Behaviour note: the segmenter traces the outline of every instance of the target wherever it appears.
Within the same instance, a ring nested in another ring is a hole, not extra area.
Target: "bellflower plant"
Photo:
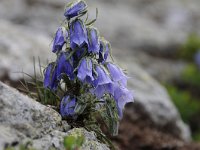
[[[64,13],[65,19],[64,23],[59,27],[55,35],[52,48],[52,52],[57,56],[55,61],[49,63],[44,70],[44,74],[43,80],[36,80],[36,87],[38,95],[37,97],[42,103],[54,106],[56,110],[60,112],[62,118],[67,120],[73,127],[83,127],[88,130],[96,132],[99,138],[105,142],[110,143],[106,136],[102,133],[99,122],[100,118],[111,135],[118,135],[118,124],[123,115],[123,111],[125,104],[133,101],[133,96],[131,91],[127,89],[127,82],[128,78],[119,66],[118,66],[110,59],[111,47],[110,43],[102,37],[97,29],[93,25],[96,20],[88,21],[87,17],[83,17],[88,13],[86,3],[82,0],[78,0],[67,5]],[[42,84],[44,88],[41,88]]]

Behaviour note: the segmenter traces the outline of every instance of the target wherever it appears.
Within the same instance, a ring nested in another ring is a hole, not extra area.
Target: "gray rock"
[[[0,78],[7,75],[12,80],[18,80],[23,77],[22,76],[21,72],[23,71],[32,75],[33,75],[34,70],[33,65],[33,57],[35,57],[37,64],[36,62],[37,71],[39,71],[38,58],[39,56],[42,64],[46,64],[47,60],[51,61],[51,59],[53,55],[54,54],[50,53],[51,49],[50,45],[51,41],[52,40],[48,37],[38,32],[33,30],[29,30],[25,27],[23,26],[13,25],[10,23],[6,21],[0,20],[0,31],[2,34],[0,37],[0,70],[1,70],[0,74]]]
[[[94,8],[98,7],[100,13],[98,19],[97,26],[103,34],[115,45],[120,48],[131,49],[135,48],[144,50],[150,53],[160,53],[164,55],[173,55],[175,51],[174,49],[184,42],[185,38],[192,32],[197,33],[200,26],[199,18],[200,10],[200,2],[197,0],[188,0],[184,1],[180,0],[170,0],[166,1],[150,0],[127,0],[123,1],[117,0],[118,1],[110,0],[107,1],[103,0],[97,1],[89,0],[88,3],[91,14],[95,13]],[[0,18],[11,20],[13,23],[22,24],[46,33],[51,35],[55,32],[55,28],[58,27],[63,19],[63,9],[67,1],[57,0],[59,1],[47,0],[43,1],[39,0],[14,0],[1,0],[0,5]],[[90,18],[95,17],[92,14]],[[8,9],[10,13],[6,13]],[[110,16],[113,19],[109,19]]]
[[[132,61],[137,62],[137,64],[140,64],[144,70],[157,80],[161,82],[162,83],[168,83],[174,81],[178,79],[179,80],[182,73],[187,65],[187,63],[181,60],[175,60],[157,57],[155,57],[147,54],[147,53],[137,50],[139,51],[132,51],[130,55],[134,56],[133,58],[132,56]],[[135,57],[136,56],[138,57]]]
[[[59,150],[64,149],[63,144],[63,140],[65,136],[70,135],[77,135],[81,134],[85,137],[85,141],[81,149],[87,150],[86,149],[108,150],[107,146],[98,142],[94,133],[93,132],[89,132],[84,129],[78,129],[69,130],[69,126],[66,122],[62,121],[61,116],[54,110],[39,103],[34,100],[27,97],[21,94],[17,91],[0,82],[0,149],[4,149],[5,145],[14,145],[18,146],[20,144],[26,144],[27,142],[31,142],[33,147],[39,150],[48,150],[51,148],[55,148]],[[64,132],[67,128],[68,132]]]
[[[44,150],[48,150],[53,147],[52,146],[57,149],[64,149],[63,146],[63,137],[70,136],[72,136],[71,135],[76,137],[80,136],[84,136],[85,137],[84,140],[85,140],[82,146],[81,145],[81,150],[109,150],[109,148],[104,144],[98,142],[96,138],[96,136],[94,132],[89,132],[82,128],[74,128],[66,133],[59,131],[56,130],[51,132],[51,133],[46,135],[40,139],[34,140],[33,143],[33,147],[40,150],[40,149]]]

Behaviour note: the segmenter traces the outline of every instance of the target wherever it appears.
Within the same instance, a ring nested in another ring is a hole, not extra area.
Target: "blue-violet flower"
[[[76,98],[72,98],[71,100],[70,96],[65,96],[64,98],[63,96],[60,106],[60,113],[62,117],[69,117],[75,115],[74,109],[76,104]]]
[[[127,87],[127,77],[120,68],[119,68],[115,65],[111,63],[108,63],[107,66],[110,73],[111,77],[114,82],[117,82],[121,85],[125,87],[126,85]]]
[[[84,24],[81,20],[77,19],[73,21],[70,26],[70,46],[73,50],[74,49],[78,46],[79,48],[85,45],[86,44],[88,44],[87,35],[86,29]]]
[[[77,16],[83,12],[85,12],[87,7],[86,3],[84,1],[80,0],[75,3],[70,4],[66,9],[66,12],[65,10],[64,16],[68,19],[72,18],[76,16]]]
[[[97,53],[99,53],[100,45],[99,37],[97,29],[93,27],[89,27],[91,28],[87,28],[88,38],[88,52]]]
[[[62,76],[63,73],[69,76],[70,79],[73,79],[74,78],[73,69],[74,71],[73,66],[73,61],[72,57],[67,60],[67,58],[69,55],[69,53],[65,52],[61,52],[59,58],[58,56],[57,65],[57,78],[60,80]]]
[[[59,27],[61,28],[58,28],[58,29],[55,36],[52,49],[52,52],[56,53],[58,51],[62,50],[63,45],[65,44],[65,40],[63,28]],[[66,39],[68,36],[68,32],[66,32]]]
[[[56,67],[54,67],[54,66],[51,62],[47,67],[45,71],[44,78],[44,87],[47,88],[51,89],[52,90],[56,90],[58,85],[58,83],[56,71]]]
[[[102,66],[97,65],[96,68],[97,77],[96,78],[93,83],[94,86],[96,87],[100,85],[109,84],[107,83],[112,83],[112,82],[109,76],[105,71]]]
[[[119,117],[122,118],[123,112],[123,111],[125,104],[133,101],[133,96],[132,92],[127,89],[128,88],[122,87],[118,87],[117,89],[116,87],[114,94],[114,98],[117,104]]]
[[[79,65],[77,77],[81,80],[79,81],[91,83],[94,79],[92,71],[93,67],[91,59],[87,58],[83,58],[80,65]]]

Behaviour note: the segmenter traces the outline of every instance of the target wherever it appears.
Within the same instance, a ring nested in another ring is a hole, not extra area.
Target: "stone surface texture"
[[[62,121],[61,117],[56,111],[37,102],[36,101],[25,96],[14,89],[0,82],[0,149],[4,150],[5,146],[18,146],[21,144],[25,144],[29,141],[33,147],[38,150],[49,150],[50,148],[54,148],[60,150],[64,150],[63,144],[63,140],[65,136],[72,135],[77,135],[81,134],[85,137],[85,141],[82,148],[84,150],[94,149],[99,150],[108,150],[107,146],[98,142],[94,133],[93,132],[89,132],[84,129],[78,128],[74,129],[70,129],[70,126],[66,122]]]

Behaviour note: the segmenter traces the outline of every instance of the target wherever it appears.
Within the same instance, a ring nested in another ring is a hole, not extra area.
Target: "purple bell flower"
[[[58,51],[62,50],[62,48],[65,43],[64,33],[63,28],[60,27],[57,31],[54,39],[53,45],[52,52],[56,53]],[[66,31],[66,39],[68,37],[68,33]]]
[[[64,74],[68,75],[71,80],[74,78],[73,70],[74,70],[72,65],[73,63],[73,59],[71,58],[70,57],[68,61],[67,58],[69,55],[70,54],[66,52],[62,52],[59,56],[57,62],[57,77],[59,81],[62,77],[63,72]]]
[[[195,62],[199,69],[200,69],[200,51],[198,51],[195,55]]]
[[[114,82],[118,82],[120,85],[125,87],[126,85],[127,87],[127,77],[120,68],[119,68],[115,65],[111,63],[109,63],[108,62],[107,67],[110,73],[111,77]]]
[[[96,79],[94,80],[93,85],[96,87],[100,85],[104,85],[109,83],[113,83],[112,82],[109,76],[102,67],[98,66],[96,66],[96,73],[98,74]]]
[[[62,117],[68,117],[76,115],[75,114],[74,110],[76,103],[76,98],[70,99],[70,96],[65,96],[64,98],[63,96],[60,106],[60,113]]]
[[[90,89],[90,92],[94,94],[99,98],[101,98],[104,94],[108,93],[113,94],[114,90],[114,85],[109,76],[102,67],[98,66],[96,66],[96,70],[97,76],[93,83],[91,84],[95,87],[92,89]]]
[[[96,97],[101,98],[103,98],[101,97],[105,94],[109,94],[114,95],[115,86],[116,85],[112,83],[108,83],[106,84],[100,85],[95,88],[96,89],[91,89],[90,92],[94,94],[95,94]]]
[[[44,87],[47,88],[51,89],[52,90],[56,90],[58,85],[58,82],[56,72],[55,70],[57,69],[53,67],[55,66],[51,63],[52,64],[49,64],[45,71],[44,78]]]
[[[91,59],[83,58],[80,65],[79,65],[77,77],[78,77],[80,81],[85,82],[91,83],[94,79],[92,71],[93,67],[92,68],[92,63]]]
[[[100,45],[99,56],[99,63],[105,63],[105,62],[107,59],[110,52],[111,47],[109,42],[103,39],[103,40],[100,41]]]
[[[86,29],[84,24],[81,20],[77,19],[78,20],[75,20],[71,23],[70,28],[70,45],[72,49],[74,49],[78,46],[80,48],[86,44],[88,44],[87,35]]]
[[[64,15],[68,20],[74,17],[79,15],[80,14],[84,12],[86,12],[86,10],[87,6],[85,2],[81,0],[78,1],[74,3],[73,3],[67,7],[65,12]]]
[[[88,52],[97,53],[99,53],[100,45],[99,37],[98,32],[96,28],[90,27],[91,28],[87,28],[88,38]]]
[[[123,114],[123,110],[126,104],[126,103],[133,102],[133,95],[131,91],[130,91],[126,88],[122,87],[118,87],[117,89],[116,87],[114,94],[114,98],[117,104],[119,117],[122,118]]]

